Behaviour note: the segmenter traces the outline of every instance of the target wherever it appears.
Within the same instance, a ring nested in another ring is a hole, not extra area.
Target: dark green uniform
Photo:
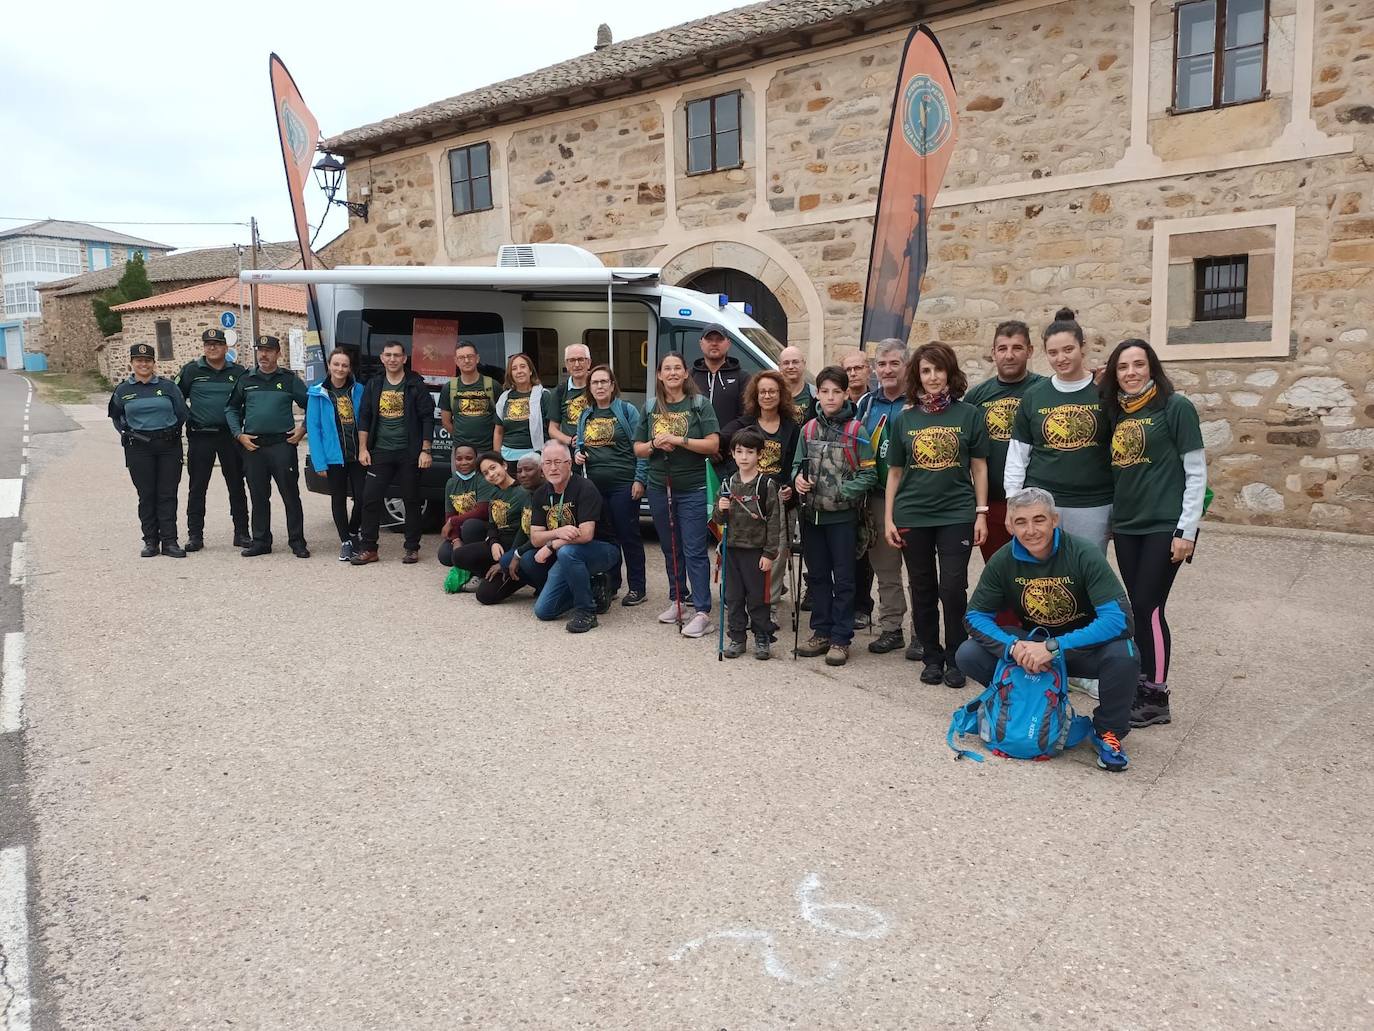
[[[1004,478],[1006,459],[1013,423],[1025,392],[1031,385],[1045,378],[1037,374],[1028,372],[1019,382],[1007,383],[994,376],[974,386],[961,400],[982,410],[988,444],[988,499],[990,503],[1005,500]]]
[[[902,472],[894,502],[893,520],[896,526],[906,528],[970,524],[975,520],[976,497],[971,478],[971,459],[987,457],[988,445],[983,413],[972,405],[961,401],[954,401],[942,412],[933,415],[918,408],[907,408],[886,428],[889,435],[888,466]]]
[[[240,546],[246,546],[249,533],[248,508],[242,450],[233,437],[227,422],[226,407],[235,384],[247,372],[243,366],[230,362],[215,370],[203,356],[184,365],[176,380],[186,400],[190,413],[187,429],[186,463],[188,478],[187,524],[189,541],[196,542],[202,539],[206,512],[206,495],[216,461],[218,461],[228,494],[235,541]]]
[[[1113,512],[1113,529],[1124,534],[1173,533],[1181,517],[1185,480],[1182,454],[1204,448],[1198,415],[1192,403],[1181,394],[1173,393],[1163,402],[1153,401],[1135,414],[1122,413],[1115,426],[1111,440],[1111,457],[1115,494]]]
[[[175,382],[156,376],[146,384],[131,377],[115,386],[106,410],[124,445],[126,466],[138,495],[138,512],[145,548],[177,546],[176,507],[182,469],[181,428],[190,415],[183,397]]]
[[[664,404],[652,398],[646,406],[646,416],[640,423],[637,439],[641,442],[649,442],[660,432],[693,439],[699,439],[721,431],[713,406],[702,394],[686,396],[679,402]],[[657,490],[665,490],[667,479],[671,477],[674,491],[684,492],[702,489],[706,486],[706,457],[682,446],[670,452],[655,449],[648,460],[647,473],[648,487]]]
[[[1073,392],[1062,392],[1055,387],[1052,379],[1043,379],[1027,388],[1012,424],[1012,439],[1031,445],[1032,449],[1024,484],[1048,490],[1060,506],[1071,508],[1093,508],[1113,504],[1112,474],[1109,462],[1109,431],[1096,385],[1091,383]]]
[[[501,390],[489,376],[480,375],[475,383],[465,384],[460,377],[454,377],[439,394],[438,403],[439,409],[451,413],[453,428],[452,435],[454,448],[463,445],[473,447],[479,454],[492,450],[495,419],[495,402]]]
[[[252,506],[252,545],[270,547],[272,543],[271,522],[271,489],[274,481],[284,504],[290,547],[299,554],[306,551],[303,511],[300,499],[297,446],[287,442],[287,437],[296,427],[292,404],[304,411],[307,405],[307,387],[293,372],[280,368],[270,375],[255,368],[238,378],[226,406],[227,423],[235,437],[246,434],[254,437],[257,449],[244,453],[244,464]]]

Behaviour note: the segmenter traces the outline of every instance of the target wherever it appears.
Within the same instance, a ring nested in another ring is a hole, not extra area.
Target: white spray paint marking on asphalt
[[[23,480],[19,478],[0,479],[0,518],[10,518],[19,516],[23,486]]]
[[[26,678],[24,659],[25,637],[23,632],[12,632],[5,635],[3,646],[3,658],[0,662],[0,733],[17,733],[23,728],[23,707]]]
[[[23,586],[26,581],[26,543],[22,541],[14,541],[12,547],[12,552],[10,566],[10,582],[12,586]]]
[[[0,851],[0,954],[4,958],[3,974],[0,978],[0,1011],[7,1031],[30,1031],[31,1003],[29,989],[26,869],[26,851],[21,845]]]
[[[830,903],[817,900],[822,885],[817,874],[810,873],[799,884],[794,894],[798,907],[798,915],[816,931],[852,940],[871,941],[885,937],[889,930],[889,922],[883,914],[873,907],[855,903]],[[678,962],[714,939],[757,944],[761,950],[764,972],[774,979],[797,986],[815,986],[832,980],[840,973],[841,965],[838,959],[827,961],[822,976],[810,978],[797,975],[790,970],[778,955],[777,942],[773,933],[765,930],[736,928],[713,932],[685,943],[668,958]]]

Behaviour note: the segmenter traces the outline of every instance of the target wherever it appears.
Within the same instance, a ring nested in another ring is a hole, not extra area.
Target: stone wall
[[[37,344],[31,349],[47,354],[49,367],[56,371],[77,372],[101,369],[100,355],[106,339],[100,330],[93,313],[92,302],[97,293],[58,296],[50,292],[42,295],[43,319],[27,323],[26,331]],[[154,296],[197,284],[203,280],[183,280],[151,283]]]
[[[426,265],[436,263],[441,233],[435,199],[437,153],[411,154],[397,158],[384,158],[352,168],[348,177],[348,198],[356,202],[366,199],[369,203],[369,217],[367,223],[351,217],[349,230],[330,245],[331,264],[359,264]],[[370,195],[364,198],[360,190],[365,185],[370,187]]]
[[[100,354],[100,371],[112,383],[129,376],[128,347],[135,343],[150,343],[156,346],[155,322],[165,319],[171,321],[174,352],[173,360],[157,362],[159,375],[173,376],[187,363],[204,354],[201,335],[206,329],[219,328],[219,317],[224,305],[190,305],[164,309],[142,310],[123,314],[123,333],[117,342],[113,337]],[[288,338],[291,328],[305,329],[305,316],[258,308],[259,333],[278,337],[282,343],[282,364],[289,362]],[[248,334],[246,328],[241,331],[237,352],[238,364],[251,365],[253,352],[247,344]]]

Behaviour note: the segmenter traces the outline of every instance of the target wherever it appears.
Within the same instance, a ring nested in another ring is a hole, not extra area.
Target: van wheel
[[[386,498],[384,502],[384,510],[383,527],[393,533],[402,533],[404,528],[404,504],[400,499]],[[438,503],[432,499],[426,498],[421,500],[421,532],[436,532],[441,526],[441,509]]]

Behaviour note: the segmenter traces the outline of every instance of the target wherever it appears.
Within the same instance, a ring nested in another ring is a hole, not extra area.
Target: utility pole
[[[249,346],[255,348],[259,333],[258,308],[258,288],[256,282],[251,282],[249,294],[250,300],[250,326],[251,338]],[[257,221],[255,217],[250,219],[251,239],[250,268],[254,270],[258,270],[258,248],[259,242]]]

